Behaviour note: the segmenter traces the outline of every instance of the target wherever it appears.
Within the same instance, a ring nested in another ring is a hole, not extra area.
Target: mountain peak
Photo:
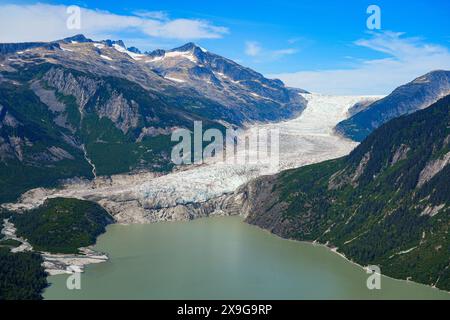
[[[446,70],[433,70],[413,80],[412,83],[422,83],[430,81],[440,79],[438,78],[444,77],[449,78],[450,76],[450,71]]]
[[[117,45],[125,49],[126,49],[126,47],[123,41],[121,40],[113,40],[107,39],[101,42],[104,42],[107,46],[112,47],[115,45]]]
[[[204,56],[202,54],[206,53],[208,51],[192,42],[190,42],[183,45],[169,50],[157,49],[153,51],[149,52],[146,52],[147,55],[153,57],[159,57],[163,56],[167,53],[183,53],[188,52],[193,53],[191,54],[197,58]]]
[[[81,43],[92,42],[94,41],[90,39],[85,37],[83,34],[78,34],[71,37],[69,37],[62,39],[66,42],[79,42]]]
[[[141,51],[137,48],[133,46],[126,49],[129,51],[137,54],[141,54]]]
[[[392,93],[385,97],[372,103],[366,108],[347,119],[341,122],[336,126],[336,130],[348,137],[358,141],[364,140],[372,131],[391,119],[405,114],[409,114],[429,106],[450,93],[450,71],[442,70],[434,70],[415,79],[395,89]]]
[[[195,44],[196,43],[190,42],[178,47],[171,50],[172,51],[190,51],[196,48],[200,48]]]

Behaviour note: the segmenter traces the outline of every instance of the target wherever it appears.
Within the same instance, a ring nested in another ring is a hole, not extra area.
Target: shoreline
[[[253,226],[261,230],[266,232],[271,235],[285,241],[291,241],[297,243],[302,243],[310,245],[319,247],[323,247],[344,259],[345,260],[350,263],[365,271],[368,269],[347,257],[342,253],[337,251],[338,247],[331,247],[325,244],[313,241],[298,240],[291,238],[284,238],[272,232],[257,225],[248,223],[244,220],[242,221],[248,225]],[[406,279],[402,279],[394,278],[385,274],[381,273],[381,276],[397,281],[411,283],[428,287],[439,291],[445,293],[449,294],[450,299],[450,292],[431,285],[418,282]]]
[[[188,220],[161,221],[150,223],[151,224],[167,224],[176,222],[187,223],[195,221],[193,220],[207,219],[221,217],[234,217],[239,218],[240,222],[252,227],[256,228],[283,241],[288,241],[299,244],[306,244],[315,247],[322,247],[335,254],[349,263],[366,272],[367,268],[348,258],[342,253],[337,251],[338,247],[332,247],[322,243],[311,241],[298,240],[291,238],[284,238],[272,232],[257,225],[246,222],[244,215],[209,215],[211,216],[200,217]],[[424,286],[438,291],[445,294],[448,294],[450,300],[450,291],[447,291],[434,286],[410,280],[394,278],[385,274],[381,273],[381,276],[397,282],[409,283],[415,285]],[[82,267],[98,263],[110,261],[108,253],[103,253],[107,258],[106,260],[97,262],[89,262],[83,265]],[[130,224],[126,223],[116,223],[110,224],[108,227],[116,225],[121,226],[142,225],[144,224],[134,223]],[[51,277],[71,273],[65,272],[60,272],[62,273],[48,274],[47,279]],[[93,252],[97,252],[93,250],[95,244],[88,248]],[[102,235],[106,234],[108,230],[107,231]]]
[[[85,266],[101,263],[109,261],[109,256],[105,253],[98,252],[92,249],[94,245],[87,247],[79,248],[80,254],[57,254],[45,252],[38,252],[44,260],[43,265],[45,270],[48,274],[47,278],[54,275],[71,274],[75,272],[72,270],[79,270],[76,272],[84,273]]]
[[[0,220],[0,234],[4,235],[4,240],[15,240],[21,242],[20,246],[11,249],[11,253],[24,252],[33,252],[38,254],[43,258],[42,266],[47,274],[50,276],[61,274],[72,274],[74,267],[82,273],[86,265],[100,263],[108,261],[109,259],[108,255],[94,250],[95,242],[92,246],[78,248],[79,252],[74,254],[53,253],[34,250],[32,245],[27,240],[17,236],[16,233],[17,230],[13,223],[9,222],[9,219],[4,219],[2,223]]]
[[[265,232],[271,236],[274,236],[280,240],[287,241],[291,241],[297,244],[305,244],[310,247],[314,247],[318,248],[323,247],[327,250],[324,251],[336,253],[339,256],[344,259],[346,263],[349,262],[353,265],[357,267],[358,270],[365,272],[367,268],[349,259],[343,254],[336,251],[336,249],[321,243],[308,241],[301,241],[289,238],[284,238],[258,226],[253,224],[247,223],[244,215],[233,215],[232,217],[239,220],[238,223],[244,223],[248,226],[254,227]],[[400,284],[411,284],[417,286],[425,286],[422,288],[432,289],[436,289],[436,293],[445,295],[444,300],[450,299],[450,292],[425,284],[409,280],[394,278],[384,274],[381,274],[382,277],[390,280],[394,280]],[[180,221],[163,221],[152,223],[153,224],[164,224],[166,225],[173,222],[185,223],[192,222],[196,222],[193,220],[198,220],[210,218],[218,218],[227,217],[229,216],[217,215],[211,215],[213,216],[202,217],[190,220]],[[124,226],[143,225],[141,224],[130,224],[114,223],[108,226],[108,227],[116,225],[119,226]],[[53,275],[46,277],[50,280]],[[417,298],[412,298],[413,300],[418,299],[422,299],[419,297]],[[52,286],[51,281],[49,281],[50,286]],[[108,230],[103,234],[104,236]],[[85,270],[88,272],[90,270]],[[392,286],[392,283],[389,285]],[[61,276],[61,274],[57,276]],[[371,298],[364,298],[367,299]]]

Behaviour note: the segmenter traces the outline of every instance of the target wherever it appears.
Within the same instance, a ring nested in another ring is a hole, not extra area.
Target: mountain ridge
[[[427,107],[450,93],[450,71],[444,70],[434,70],[411,81],[395,89],[391,94],[364,107],[355,114],[353,114],[347,119],[339,123],[335,129],[340,134],[357,141],[361,141],[382,124],[394,118],[405,114],[409,114]]]
[[[142,54],[139,49],[133,47],[131,52],[121,40],[109,40],[94,41],[81,34],[48,43],[0,44],[0,52],[16,56],[2,61],[3,68],[8,68],[12,63],[7,60],[43,59],[48,62],[62,64],[66,67],[91,72],[98,75],[110,75],[113,71],[115,75],[138,83],[147,89],[154,88],[160,91],[179,91],[178,95],[200,96],[214,101],[220,104],[229,114],[228,119],[220,119],[233,124],[241,125],[257,121],[274,121],[280,119],[293,117],[304,109],[305,102],[295,89],[288,88],[278,79],[271,80],[248,68],[241,66],[233,61],[207,51],[191,42],[170,50],[158,50]],[[197,64],[188,59],[190,55],[176,54],[185,50],[192,50],[192,57],[199,60]],[[37,51],[43,49],[33,56],[31,52]]]

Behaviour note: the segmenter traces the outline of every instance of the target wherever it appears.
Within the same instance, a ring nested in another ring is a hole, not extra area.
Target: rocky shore
[[[53,254],[45,252],[39,252],[44,260],[43,266],[49,275],[66,274],[72,273],[75,269],[83,272],[85,265],[104,262],[108,260],[108,256],[105,254],[99,253],[89,248],[80,248],[80,254],[73,255],[65,254]],[[10,250],[14,253],[18,252],[33,251],[33,248],[27,240],[17,236],[16,234],[17,230],[13,224],[8,219],[4,219],[1,232],[4,236],[4,240],[16,240],[22,244],[17,247]]]

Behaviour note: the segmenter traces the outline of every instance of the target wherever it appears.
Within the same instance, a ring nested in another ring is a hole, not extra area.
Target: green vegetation
[[[47,275],[41,265],[43,261],[41,256],[39,254],[27,252],[25,253],[11,253],[9,248],[4,248],[0,247],[0,300],[38,300],[43,299],[41,295],[44,289],[48,286],[46,278]]]
[[[6,247],[13,248],[17,247],[21,245],[21,242],[13,239],[8,239],[6,240],[0,240],[0,247]]]
[[[56,253],[78,253],[78,248],[95,244],[97,237],[104,232],[107,225],[113,222],[112,218],[105,210],[95,203],[76,199],[56,198],[46,200],[42,206],[19,215],[14,215],[11,220],[15,225],[17,229],[17,235],[27,239],[35,250]]]
[[[5,209],[1,208],[0,209],[0,221],[1,221],[0,223],[3,223],[3,219],[8,219],[12,214],[11,212]]]
[[[0,103],[8,113],[21,124],[15,127],[5,126],[0,127],[0,142],[13,145],[11,141],[12,137],[20,141],[15,151],[9,151],[0,163],[0,203],[14,200],[22,193],[29,189],[41,186],[46,187],[55,186],[60,179],[71,178],[75,176],[88,177],[92,176],[90,165],[84,159],[83,152],[63,140],[62,133],[69,134],[67,130],[57,127],[53,121],[53,116],[49,110],[30,89],[25,86],[16,86],[6,83],[0,83]],[[49,160],[48,147],[57,147],[67,151],[73,157],[54,161]]]
[[[171,170],[173,165],[170,161],[170,152],[172,145],[169,135],[162,135],[154,137],[145,137],[141,142],[136,142],[134,137],[128,135],[124,135],[123,132],[115,127],[113,122],[107,118],[103,118],[99,119],[96,115],[90,113],[84,120],[82,131],[82,138],[86,143],[86,148],[89,156],[96,165],[97,175],[109,175],[128,172],[140,169],[150,169],[153,171],[166,172]]]
[[[33,246],[35,250],[56,253],[78,253],[78,248],[94,244],[98,235],[104,232],[106,225],[113,222],[112,217],[98,205],[92,202],[75,199],[57,198],[46,200],[42,206],[19,215],[5,210],[0,210],[0,221],[10,218],[17,228],[17,235],[26,238]],[[42,266],[43,260],[39,253],[31,252],[11,253],[11,249],[20,245],[19,241],[9,239],[0,241],[0,300],[35,300],[42,299],[41,293],[47,287],[46,272]]]
[[[376,264],[380,266],[383,273],[396,278],[412,280],[450,290],[450,240],[448,235],[450,226],[450,165],[446,166],[422,185],[418,185],[420,174],[427,164],[440,158],[449,151],[450,137],[450,95],[427,109],[392,120],[372,133],[365,141],[346,157],[283,172],[277,177],[273,190],[277,197],[276,203],[283,205],[282,219],[267,227],[284,237],[326,243],[337,248],[350,259],[362,265]],[[248,221],[261,221],[261,215],[265,216],[267,221],[272,221],[271,216],[277,214],[272,203],[266,206],[258,216],[249,216]]]

